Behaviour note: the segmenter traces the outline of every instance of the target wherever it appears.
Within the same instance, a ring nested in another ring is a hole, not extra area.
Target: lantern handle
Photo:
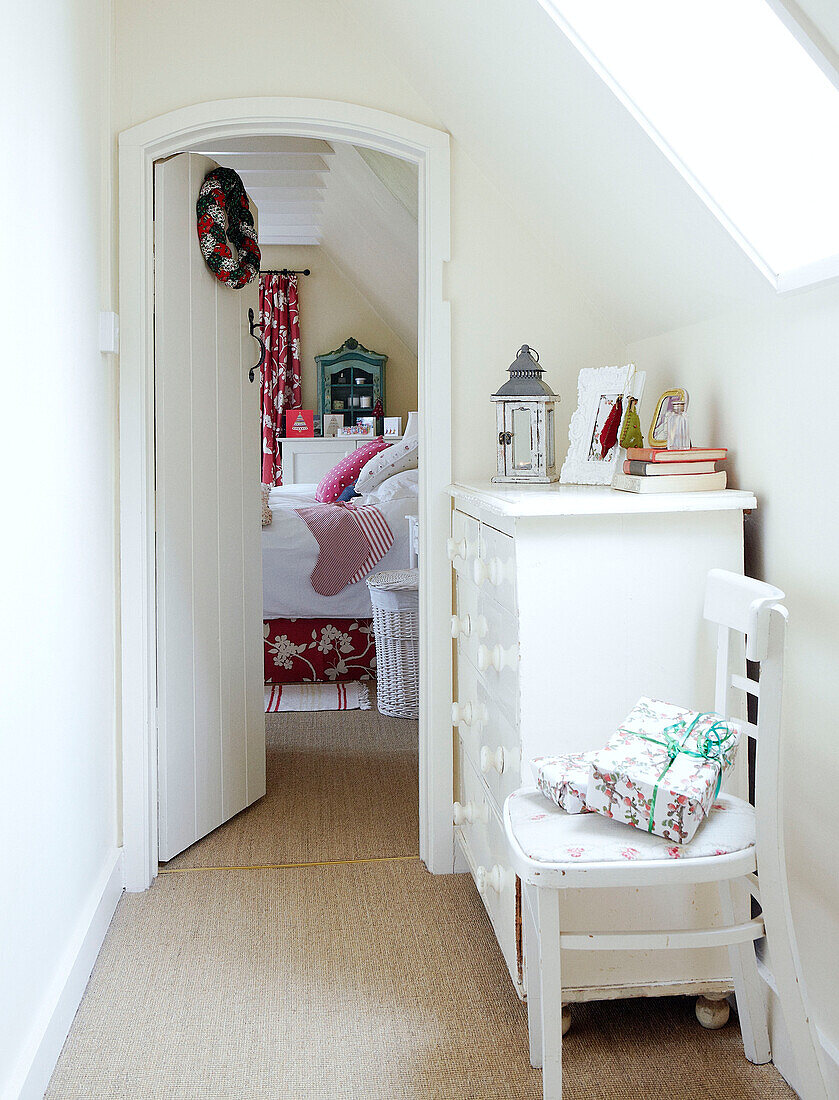
[[[517,354],[517,358],[525,353],[533,360],[535,356],[535,362],[539,364],[539,354],[537,350],[526,344],[521,346]]]

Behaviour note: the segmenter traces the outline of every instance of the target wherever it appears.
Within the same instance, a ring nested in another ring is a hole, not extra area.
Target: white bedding
[[[335,596],[325,597],[314,591],[309,580],[319,552],[317,540],[295,510],[315,503],[316,485],[295,484],[287,487],[276,487],[270,491],[269,502],[273,517],[272,524],[262,529],[263,585],[263,618],[370,617],[373,612],[365,579],[346,587]],[[356,503],[377,503],[394,536],[393,546],[376,565],[373,571],[408,568],[409,562],[407,515],[418,513],[416,486],[407,485],[396,499],[380,500],[376,494],[357,499]]]

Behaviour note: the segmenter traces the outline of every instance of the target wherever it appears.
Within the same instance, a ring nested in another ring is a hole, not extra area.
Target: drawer
[[[504,610],[482,593],[479,602],[479,614],[486,622],[486,636],[476,646],[476,664],[486,686],[490,700],[504,709],[510,722],[515,726],[518,719],[519,650],[517,621],[512,614]]]
[[[502,606],[512,612],[516,612],[515,542],[513,538],[482,523],[480,531],[480,545],[479,554],[471,564],[473,581]]]
[[[491,809],[485,788],[463,753],[460,760],[461,793],[458,832],[475,882],[493,926],[496,937],[512,979],[518,990],[522,988],[522,968],[520,892],[516,876],[509,864],[505,837],[500,817]]]
[[[451,536],[447,541],[447,555],[458,577],[472,577],[475,561],[479,555],[480,547],[480,534],[478,521],[462,512],[456,510],[452,513]]]
[[[482,720],[470,726],[470,750],[474,746],[470,756],[482,776],[498,814],[503,816],[503,806],[507,797],[521,785],[521,753],[519,733],[497,706],[493,707],[483,683],[479,682],[477,688],[477,713]]]
[[[458,576],[456,583],[456,611],[452,618],[451,627],[452,637],[457,640],[458,660],[464,655],[477,667],[477,646],[487,637],[488,627],[486,619],[479,611],[479,593],[477,588],[465,578]]]

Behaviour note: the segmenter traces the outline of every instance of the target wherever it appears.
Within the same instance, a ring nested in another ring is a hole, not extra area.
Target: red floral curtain
[[[260,319],[265,350],[261,384],[262,430],[262,483],[269,486],[282,484],[281,441],[284,431],[284,413],[286,409],[301,407],[302,402],[298,297],[297,276],[277,273],[260,274]]]

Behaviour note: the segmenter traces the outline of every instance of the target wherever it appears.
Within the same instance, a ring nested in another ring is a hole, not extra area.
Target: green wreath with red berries
[[[219,167],[208,173],[203,182],[196,205],[198,239],[201,250],[209,269],[221,282],[234,289],[240,289],[258,276],[261,257],[248,200],[241,180],[235,170]],[[238,257],[234,259],[228,241],[237,249]]]

